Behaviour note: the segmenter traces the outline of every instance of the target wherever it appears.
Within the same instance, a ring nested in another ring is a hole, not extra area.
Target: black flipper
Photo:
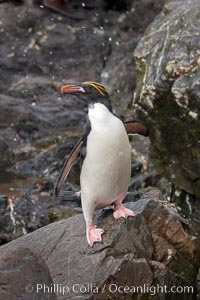
[[[138,120],[132,120],[124,122],[124,124],[127,134],[137,134],[142,135],[146,137],[148,136],[149,132],[149,130],[147,126],[142,122]]]
[[[80,190],[79,192],[70,191],[63,189],[61,189],[59,193],[58,197],[62,198],[62,201],[70,201],[81,202],[81,194]]]
[[[72,150],[70,154],[66,160],[64,164],[58,179],[55,190],[55,194],[57,197],[59,193],[66,178],[69,173],[71,168],[76,161],[80,153],[81,147],[82,147],[84,142],[83,137],[81,137],[76,144]]]

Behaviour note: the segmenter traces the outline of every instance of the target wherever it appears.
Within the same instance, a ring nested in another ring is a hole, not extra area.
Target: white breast
[[[92,129],[88,137],[87,146],[87,154],[82,167],[81,176],[81,180],[82,202],[87,201],[88,205],[93,205],[95,202],[95,207],[107,206],[111,200],[119,194],[123,192],[126,193],[129,185],[131,169],[131,158],[130,147],[128,137],[123,124],[120,120],[110,113],[104,105],[97,103],[94,109],[88,111]]]

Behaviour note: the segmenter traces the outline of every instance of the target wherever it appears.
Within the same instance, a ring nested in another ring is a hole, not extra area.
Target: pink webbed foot
[[[88,244],[92,247],[95,242],[100,242],[102,241],[102,237],[101,236],[104,232],[104,230],[100,228],[97,228],[97,226],[91,223],[87,222],[86,225],[86,233]]]
[[[121,217],[126,218],[129,216],[133,216],[135,215],[133,211],[124,207],[122,204],[118,204],[114,205],[114,210],[113,215],[115,219],[117,219]]]

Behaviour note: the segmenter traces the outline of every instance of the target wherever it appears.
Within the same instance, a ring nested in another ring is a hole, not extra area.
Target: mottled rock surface
[[[95,244],[93,248],[88,247],[85,235],[85,223],[82,215],[77,216],[51,224],[1,247],[1,255],[9,257],[11,251],[20,253],[22,248],[29,249],[45,262],[49,269],[53,283],[68,287],[69,291],[65,290],[65,295],[56,290],[57,300],[72,299],[77,296],[81,299],[123,299],[140,299],[142,295],[124,292],[112,292],[115,288],[114,283],[118,286],[147,286],[166,285],[168,289],[172,286],[195,286],[198,271],[200,251],[200,243],[186,220],[179,216],[175,207],[165,200],[161,192],[156,189],[144,194],[138,202],[126,204],[137,215],[133,218],[114,220],[111,209],[98,211],[95,217],[96,223],[105,230],[102,244]],[[170,299],[192,299],[193,295],[191,291],[188,293],[170,294]],[[169,294],[156,293],[156,299],[168,299]],[[35,290],[40,277],[37,281],[30,282]],[[146,299],[153,299],[149,294],[145,294]],[[30,272],[35,272],[34,262]],[[18,261],[23,260],[19,254]],[[17,283],[22,286],[21,282]]]
[[[65,158],[69,153],[81,132],[86,119],[87,109],[86,105],[72,95],[61,95],[60,88],[65,82],[80,82],[88,80],[100,81],[108,85],[114,108],[124,119],[135,117],[131,114],[127,116],[127,107],[132,103],[132,95],[135,84],[135,74],[133,54],[133,50],[147,26],[161,9],[162,1],[148,0],[120,1],[65,1],[68,17],[54,12],[43,5],[37,5],[48,1],[8,1],[0,2],[0,39],[2,43],[0,50],[0,67],[2,71],[0,75],[0,194],[8,198],[8,202],[0,208],[0,244],[45,225],[61,216],[65,216],[67,208],[64,209],[62,199],[57,199],[53,196],[55,184]],[[131,141],[133,148],[133,163],[142,162],[141,172],[147,171],[147,161],[149,140],[142,137],[134,137]],[[65,188],[71,191],[79,191],[79,163],[72,170]],[[140,172],[133,172],[133,177]]]
[[[180,188],[198,197],[200,196],[200,117],[199,113],[200,101],[199,82],[200,70],[200,20],[199,16],[200,10],[200,2],[196,0],[184,1],[168,1],[162,11],[148,28],[144,36],[138,45],[135,51],[138,73],[138,80],[134,104],[138,106],[137,109],[139,116],[145,116],[151,129],[150,138],[152,143],[151,150],[151,156],[154,163],[158,169],[168,175],[171,181]]]
[[[71,95],[61,95],[60,88],[65,82],[80,82],[89,80],[102,81],[108,85],[113,100],[113,104],[123,118],[128,104],[131,104],[133,90],[135,85],[133,50],[143,33],[146,27],[160,10],[162,1],[157,1],[158,5],[152,0],[127,2],[120,1],[114,5],[99,0],[98,5],[90,5],[86,0],[85,7],[81,1],[76,1],[74,12],[82,10],[85,18],[79,20],[54,13],[43,6],[35,5],[30,1],[22,1],[22,5],[16,5],[11,2],[0,3],[0,14],[1,24],[0,37],[2,44],[0,51],[0,63],[2,72],[0,78],[1,99],[0,104],[0,127],[3,138],[0,142],[1,148],[0,155],[1,161],[0,166],[3,171],[11,166],[13,171],[24,168],[24,173],[28,175],[38,167],[33,165],[26,167],[23,162],[34,155],[38,161],[37,155],[60,142],[67,136],[73,137],[73,142],[81,131],[86,118],[87,110],[87,105],[79,101]],[[26,157],[23,150],[27,143],[30,149],[26,149]],[[67,4],[73,6],[72,0]],[[15,148],[20,150],[15,154]],[[46,161],[41,163],[46,167]],[[5,129],[7,138],[3,134]],[[49,169],[48,176],[52,173]],[[141,20],[145,14],[145,20]]]
[[[48,267],[44,261],[41,256],[37,255],[36,251],[32,252],[31,250],[21,247],[19,249],[15,249],[9,248],[9,250],[5,252],[3,250],[0,254],[0,299],[5,300],[15,300],[19,299],[30,300],[40,299],[49,300],[56,300],[55,293],[47,294],[41,293],[38,289],[38,293],[31,288],[39,282],[43,285],[51,286],[53,283],[52,279],[51,279]]]
[[[16,198],[15,201],[5,196],[0,198],[0,245],[1,245],[25,234],[31,232],[52,222],[62,219],[70,217],[82,211],[80,207],[80,198],[78,198],[78,202],[74,200],[66,202],[62,199],[55,199],[53,193],[42,191],[43,186],[30,191],[26,193],[21,197]]]

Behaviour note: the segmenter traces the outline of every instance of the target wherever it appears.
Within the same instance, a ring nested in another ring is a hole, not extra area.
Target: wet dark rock
[[[121,107],[120,115],[124,115],[124,111],[131,102],[133,89],[135,84],[133,65],[133,58],[131,52],[146,26],[153,18],[160,9],[156,5],[151,0],[138,2],[123,1],[124,9],[121,1],[115,2],[96,1],[92,5],[91,1],[84,2],[85,7],[80,0],[75,3],[67,0],[66,5],[74,6],[74,13],[77,5],[77,12],[82,10],[87,18],[78,20],[74,18],[68,18],[52,12],[41,6],[33,5],[32,1],[22,1],[22,5],[17,6],[10,2],[1,3],[0,17],[1,21],[1,29],[0,36],[2,43],[0,51],[2,73],[0,77],[1,100],[0,105],[0,170],[15,173],[17,177],[21,175],[25,176],[56,180],[64,159],[69,152],[69,144],[73,145],[81,131],[86,118],[87,110],[86,105],[70,95],[61,95],[60,88],[64,82],[79,82],[87,80],[101,81],[108,70],[114,70],[113,65],[119,65],[119,61],[123,60],[120,68],[115,70],[115,74],[110,74],[114,81],[111,83],[105,80],[111,89],[114,108]],[[132,29],[132,18],[139,20],[142,12],[147,16],[142,26],[138,20]],[[77,171],[80,166],[76,166],[72,171],[72,183],[78,184]],[[123,93],[124,97],[117,93],[117,88]],[[124,12],[125,6],[130,11]],[[126,28],[130,27],[130,31]]]
[[[200,56],[199,49],[200,45],[199,32],[200,21],[199,18],[200,2],[197,0],[191,1],[182,1],[181,4],[177,1],[168,1],[159,15],[148,28],[144,36],[138,45],[135,51],[138,73],[138,79],[135,100],[134,102],[138,115],[146,118],[151,129],[150,134],[150,138],[152,143],[151,150],[151,155],[153,162],[157,167],[160,172],[164,172],[177,187],[198,197],[200,196],[200,139],[200,122],[199,113],[200,97],[199,90]]]
[[[157,172],[155,170],[147,173],[139,174],[131,178],[131,183],[130,181],[129,187],[131,190],[138,189],[142,187],[154,186],[158,186],[158,182],[161,178],[161,175]]]
[[[28,158],[32,157],[36,150],[30,143],[25,143],[17,134],[12,128],[7,128],[4,130],[0,130],[0,135],[1,133],[0,140],[0,155],[1,159],[0,166],[0,172],[3,172],[11,166],[18,161]]]
[[[60,198],[56,199],[52,191],[52,185],[50,185],[51,191],[46,191],[42,190],[42,183],[37,182],[33,188],[23,195],[12,200],[13,199],[3,196],[4,201],[0,202],[0,245],[8,242],[19,237],[20,236],[33,231],[50,223],[62,219],[70,217],[75,214],[80,213],[80,200],[78,203],[74,201],[71,204],[71,201],[64,201]]]
[[[76,295],[81,299],[107,299],[111,297],[115,299],[132,299],[141,299],[141,295],[128,293],[113,293],[109,290],[112,283],[118,286],[136,286],[166,284],[169,289],[172,285],[183,286],[191,286],[195,288],[199,265],[200,244],[194,233],[187,233],[188,227],[188,221],[179,216],[175,207],[165,200],[161,192],[157,189],[145,194],[138,202],[126,204],[129,208],[134,210],[136,216],[132,218],[114,220],[111,209],[104,213],[98,211],[95,217],[96,223],[105,230],[102,244],[95,244],[93,248],[88,246],[85,235],[85,223],[82,215],[75,216],[66,220],[58,221],[9,243],[1,247],[1,255],[8,257],[11,250],[18,254],[18,261],[22,260],[21,249],[26,248],[39,258],[45,262],[50,272],[53,283],[59,283],[70,288],[70,293],[63,295],[58,292],[56,296],[58,300],[71,298]],[[95,290],[89,289],[82,293],[72,291],[75,284],[83,286],[88,284],[99,289],[99,293],[95,294]],[[181,293],[179,299],[191,299],[194,295],[191,290],[188,294]],[[38,273],[34,261],[30,267],[31,276]],[[164,295],[158,293],[155,299],[168,299]],[[32,282],[34,291],[40,278]],[[170,294],[172,300],[177,299],[177,294]],[[18,278],[18,283],[21,287],[23,278]],[[146,299],[152,299],[152,295],[145,294]]]
[[[79,81],[89,79],[96,79],[97,75],[102,68],[101,63],[103,53],[105,48],[102,44],[104,40],[104,35],[98,34],[97,39],[93,40],[93,25],[88,22],[77,25],[69,20],[66,26],[66,20],[59,19],[59,15],[48,15],[39,7],[35,7],[24,1],[24,5],[16,6],[6,3],[1,4],[1,19],[2,23],[1,40],[4,41],[1,51],[1,57],[6,58],[1,60],[2,76],[0,85],[2,90],[0,115],[1,123],[4,127],[13,125],[12,126],[18,136],[25,140],[38,139],[42,137],[53,133],[57,135],[58,130],[65,130],[68,128],[82,126],[85,119],[86,112],[82,104],[76,103],[60,95],[60,88],[63,80],[72,80]],[[95,56],[87,54],[91,52],[95,52]],[[12,15],[18,16],[18,18],[12,18]],[[80,50],[85,53],[85,55],[80,54]],[[89,34],[90,39],[87,38],[87,31]],[[40,19],[40,22],[35,22],[36,19]],[[9,35],[6,29],[9,28]],[[12,159],[7,159],[12,163]]]
[[[0,244],[3,244],[26,233],[26,227],[23,218],[21,214],[17,214],[12,201],[11,199],[7,198],[6,201],[3,206],[0,207]]]
[[[65,160],[71,151],[74,145],[77,140],[77,137],[67,137],[69,138],[58,136],[50,136],[48,140],[40,140],[34,144],[37,150],[34,157],[30,157],[25,160],[18,161],[15,165],[9,168],[9,170],[16,174],[20,174],[24,176],[43,178],[47,181],[51,176],[51,182],[54,178],[54,184],[58,175],[58,171],[60,171]],[[74,167],[71,173],[72,178],[77,176],[76,171],[76,166]],[[48,187],[52,190],[52,185]]]
[[[47,192],[54,189],[54,182],[51,180],[47,180],[43,182],[42,181],[40,188],[40,192]]]
[[[0,299],[7,300],[14,300],[21,299],[32,300],[41,298],[45,300],[56,300],[56,297],[54,293],[41,294],[41,291],[37,291],[36,289],[32,289],[32,286],[36,286],[37,282],[43,285],[49,286],[53,284],[49,270],[44,260],[36,252],[26,248],[20,247],[20,249],[14,249],[10,248],[8,251],[0,253],[0,278],[1,284],[0,295]]]
[[[88,11],[88,19],[80,22],[62,17],[57,14],[46,14],[45,10],[25,2],[20,6],[16,6],[6,3],[1,4],[2,31],[1,32],[2,44],[0,56],[6,58],[1,60],[2,74],[1,82],[2,96],[2,118],[5,122],[4,126],[12,123],[19,136],[25,139],[39,138],[57,129],[64,129],[74,126],[82,126],[86,112],[83,108],[83,104],[73,100],[71,96],[60,97],[60,87],[63,82],[89,80],[99,80],[104,77],[106,71],[113,70],[113,65],[117,65],[126,52],[127,53],[124,59],[129,61],[129,68],[126,63],[122,62],[120,70],[115,70],[115,76],[111,76],[115,82],[120,83],[123,77],[132,79],[123,80],[127,87],[115,85],[115,89],[120,89],[125,96],[123,102],[126,102],[127,92],[130,101],[135,82],[132,68],[133,60],[132,55],[130,60],[129,54],[136,45],[138,38],[137,32],[132,33],[131,37],[126,35],[126,29],[122,26],[126,18],[126,14],[121,12],[104,11],[102,5],[93,6]],[[158,11],[151,0],[146,8],[145,2],[135,8],[135,16],[138,9],[144,13],[148,10],[147,19],[143,27],[143,32],[146,25]],[[87,8],[81,8],[87,12],[88,3],[84,3]],[[11,18],[14,13],[19,18]],[[121,102],[121,95],[116,101]],[[106,83],[112,88],[114,84]],[[132,26],[130,20],[127,26]],[[34,21],[40,18],[40,22]],[[137,30],[141,27],[139,23]],[[6,29],[9,28],[9,35]],[[81,6],[82,2],[77,5]]]
[[[23,99],[17,99],[14,97],[6,95],[1,95],[0,110],[0,126],[2,127],[6,127],[12,125],[12,126],[16,123],[27,119],[28,117],[28,113],[23,106]]]
[[[110,47],[109,55],[105,59],[105,66],[101,74],[102,82],[110,88],[111,99],[116,110],[120,116],[124,117],[125,111],[127,115],[131,114],[125,110],[131,107],[133,96],[133,92],[135,89],[136,83],[135,60],[134,62],[133,52],[142,36],[146,28],[160,10],[162,6],[162,1],[159,0],[157,6],[152,0],[145,1],[132,1],[130,9],[125,13],[117,16],[117,26],[115,20],[115,35],[111,36],[109,41]]]
[[[6,206],[4,205],[6,204],[8,200],[8,196],[6,195],[0,195],[0,204],[1,208],[2,206]]]
[[[131,177],[135,176],[136,174],[140,173],[143,167],[143,166],[142,162],[135,162],[137,163],[133,163],[131,166]]]
[[[185,217],[186,215],[188,219],[189,219],[193,226],[200,236],[200,226],[199,228],[200,220],[200,198],[196,198],[195,196],[189,194],[184,191],[174,187],[175,186],[172,186],[171,197],[171,201],[176,205],[178,209],[180,214]]]

